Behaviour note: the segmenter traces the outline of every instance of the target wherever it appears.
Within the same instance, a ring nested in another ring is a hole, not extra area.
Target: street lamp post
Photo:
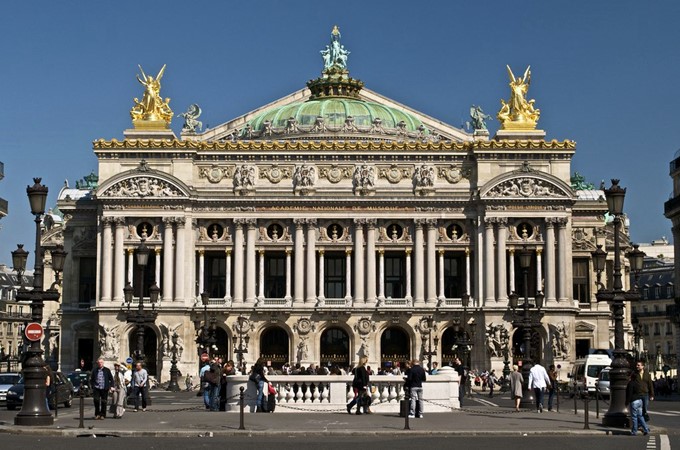
[[[632,324],[633,328],[634,338],[634,344],[635,360],[639,362],[641,354],[640,349],[640,342],[642,330],[642,325],[639,321],[638,317],[634,314],[631,319]]]
[[[172,349],[171,347],[172,356],[170,374],[170,382],[168,386],[167,391],[175,392],[179,392],[181,390],[178,381],[178,373],[179,371],[177,367],[177,348],[178,336],[176,332],[174,332],[171,338],[172,344]]]
[[[204,292],[200,294],[204,312],[204,322],[200,329],[197,342],[207,353],[210,358],[213,354],[213,348],[216,342],[215,334],[216,320],[213,314],[210,318],[208,314],[209,294],[210,293]]]
[[[16,296],[17,301],[31,301],[31,322],[41,324],[43,317],[43,307],[45,301],[58,301],[60,297],[57,287],[59,283],[58,274],[63,270],[66,254],[61,246],[51,251],[52,261],[52,268],[56,275],[55,281],[48,290],[43,290],[43,249],[40,244],[41,238],[41,223],[45,208],[49,188],[40,184],[42,178],[33,178],[35,185],[26,187],[32,214],[35,216],[35,241],[33,290],[23,289],[23,283]],[[45,400],[45,387],[47,373],[44,368],[45,363],[42,357],[43,353],[39,339],[30,342],[23,356],[24,398],[21,410],[15,418],[15,425],[38,426],[53,425],[53,418],[47,407]],[[21,276],[25,270],[28,253],[21,244],[12,254],[14,268]]]
[[[248,353],[248,345],[250,338],[247,332],[246,325],[247,321],[244,316],[239,316],[237,320],[236,331],[238,332],[238,336],[232,334],[233,353],[237,356],[238,366],[241,373],[243,375],[247,374],[246,365],[243,354]]]
[[[470,325],[470,330],[468,335],[467,324],[467,309],[469,306],[470,296],[466,292],[461,298],[461,302],[463,307],[463,313],[459,324],[457,320],[454,324],[454,334],[455,338],[453,350],[460,350],[462,354],[462,360],[467,368],[469,374],[471,366],[471,354],[475,333],[476,323],[473,321]],[[471,386],[472,381],[470,376],[468,375],[466,390],[470,396],[472,391]]]
[[[623,326],[625,301],[636,301],[641,299],[636,287],[633,291],[624,291],[622,281],[620,251],[620,233],[626,189],[619,187],[619,179],[611,179],[612,185],[609,189],[604,189],[609,211],[613,216],[614,230],[614,260],[612,289],[608,290],[599,282],[600,274],[605,270],[607,253],[602,250],[600,245],[592,254],[593,261],[598,277],[598,291],[596,295],[598,302],[609,302],[614,320],[614,356],[610,372],[610,407],[603,417],[602,424],[606,426],[625,427],[629,425],[628,412],[626,405],[626,389],[630,369],[624,344],[624,333]],[[645,253],[636,249],[628,254],[631,268],[637,276],[642,269]]]
[[[154,283],[149,289],[150,302],[152,307],[151,311],[144,308],[144,270],[148,262],[150,250],[145,244],[143,238],[137,250],[136,255],[139,274],[139,300],[137,309],[131,312],[130,308],[133,298],[133,294],[134,290],[129,281],[124,288],[124,300],[127,306],[125,313],[127,317],[127,323],[135,324],[137,332],[136,360],[143,362],[145,358],[144,349],[145,326],[154,323],[159,312],[154,309],[160,293],[160,288]]]
[[[513,325],[517,328],[521,329],[523,333],[523,348],[522,375],[524,379],[522,388],[523,394],[520,406],[527,408],[533,407],[535,403],[535,399],[533,391],[528,387],[529,373],[532,366],[531,351],[531,337],[534,324],[540,324],[540,319],[542,314],[541,310],[543,305],[544,296],[539,290],[535,295],[535,311],[529,303],[528,292],[528,270],[531,264],[532,252],[524,247],[519,255],[520,259],[520,266],[523,272],[524,284],[524,303],[522,306],[522,315],[516,318],[516,310],[518,306],[518,295],[514,292],[509,295],[509,305],[512,311],[513,317]],[[538,316],[538,320],[534,320],[534,315]]]

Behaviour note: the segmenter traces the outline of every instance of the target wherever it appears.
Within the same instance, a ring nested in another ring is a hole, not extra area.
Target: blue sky
[[[129,113],[133,97],[141,97],[142,88],[135,79],[140,63],[147,73],[155,73],[167,63],[161,94],[172,99],[170,105],[177,114],[196,102],[203,108],[203,123],[215,126],[297,90],[321,73],[322,61],[319,51],[326,45],[333,25],[341,27],[343,45],[351,51],[348,63],[352,76],[363,80],[368,88],[457,127],[465,120],[470,104],[477,104],[494,117],[503,98],[508,98],[506,63],[517,73],[532,65],[532,84],[529,93],[542,113],[539,127],[547,131],[547,139],[574,139],[578,144],[572,167],[598,186],[601,179],[619,178],[628,191],[625,208],[630,217],[632,240],[645,243],[665,235],[671,240],[670,223],[663,215],[663,203],[672,191],[668,165],[680,143],[680,113],[679,2],[659,0],[652,3],[625,0],[517,1],[295,1],[217,2],[156,1],[64,2],[13,2],[0,19],[2,66],[0,70],[0,159],[5,165],[5,179],[0,182],[0,197],[9,200],[10,215],[0,222],[0,262],[11,262],[10,252],[20,242],[33,251],[34,237],[25,188],[38,175],[50,189],[50,205],[66,179],[72,184],[98,167],[90,143],[97,138],[122,138],[123,130],[131,127]],[[174,119],[173,127],[178,135],[182,119]],[[492,133],[499,127],[495,120],[488,125]]]

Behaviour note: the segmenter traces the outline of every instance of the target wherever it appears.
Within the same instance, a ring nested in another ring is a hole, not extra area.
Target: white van
[[[586,390],[590,394],[595,394],[595,385],[602,370],[611,365],[612,361],[608,355],[598,354],[591,354],[585,358],[576,360],[573,366],[570,375],[571,394],[574,395],[582,396]]]

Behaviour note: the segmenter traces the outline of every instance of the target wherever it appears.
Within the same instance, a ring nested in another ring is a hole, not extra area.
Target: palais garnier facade
[[[298,91],[216,127],[201,131],[198,105],[190,106],[179,138],[168,126],[174,112],[160,94],[165,68],[156,75],[138,75],[144,94],[131,108],[132,125],[120,139],[94,140],[93,149],[98,159],[98,184],[62,189],[57,205],[64,216],[62,235],[68,255],[64,274],[60,360],[63,371],[76,367],[81,358],[120,361],[136,353],[138,337],[134,315],[143,289],[145,311],[151,311],[150,294],[156,290],[158,298],[144,325],[144,356],[152,374],[167,380],[175,332],[181,372],[195,371],[202,351],[251,364],[261,357],[277,369],[286,363],[351,366],[364,354],[375,369],[413,358],[445,364],[462,355],[475,369],[502,369],[506,351],[511,362],[522,358],[522,335],[508,302],[515,291],[522,302],[526,294],[532,307],[537,294],[545,298],[532,326],[532,358],[564,368],[591,348],[611,348],[609,306],[595,302],[596,282],[591,255],[599,243],[609,248],[604,193],[570,174],[575,142],[546,140],[546,133],[536,127],[539,112],[526,97],[531,73],[518,77],[510,73],[509,99],[498,114],[502,129],[490,137],[481,108],[471,109],[472,131],[463,131],[376,93],[348,74],[347,55],[336,27],[323,53],[323,73]],[[147,264],[139,268],[136,255],[142,244],[150,250]],[[499,67],[499,82],[505,83],[505,68]]]

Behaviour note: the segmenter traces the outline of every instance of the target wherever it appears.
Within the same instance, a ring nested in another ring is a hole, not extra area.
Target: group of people
[[[234,363],[231,359],[225,363],[221,358],[216,358],[210,359],[207,354],[203,354],[201,358],[203,364],[199,372],[201,383],[201,387],[205,408],[211,411],[225,411],[227,399],[226,395],[227,377],[233,375],[237,374]]]
[[[95,420],[105,420],[107,413],[108,398],[111,394],[112,399],[110,409],[114,418],[120,419],[125,412],[128,396],[132,395],[134,399],[135,411],[139,411],[141,398],[141,410],[146,411],[147,406],[149,377],[141,362],[137,362],[134,370],[128,369],[124,363],[115,362],[113,371],[104,365],[104,359],[98,358],[96,367],[92,370],[89,381],[95,408]]]
[[[558,391],[558,374],[554,365],[550,365],[547,371],[540,363],[534,363],[529,371],[528,389],[533,390],[534,394],[537,413],[542,413],[544,409],[544,394],[548,392],[548,411],[553,411],[554,400]],[[519,411],[520,402],[523,396],[523,392],[522,387],[524,383],[524,378],[517,365],[513,365],[513,370],[509,375],[511,395],[514,401],[515,411]]]

